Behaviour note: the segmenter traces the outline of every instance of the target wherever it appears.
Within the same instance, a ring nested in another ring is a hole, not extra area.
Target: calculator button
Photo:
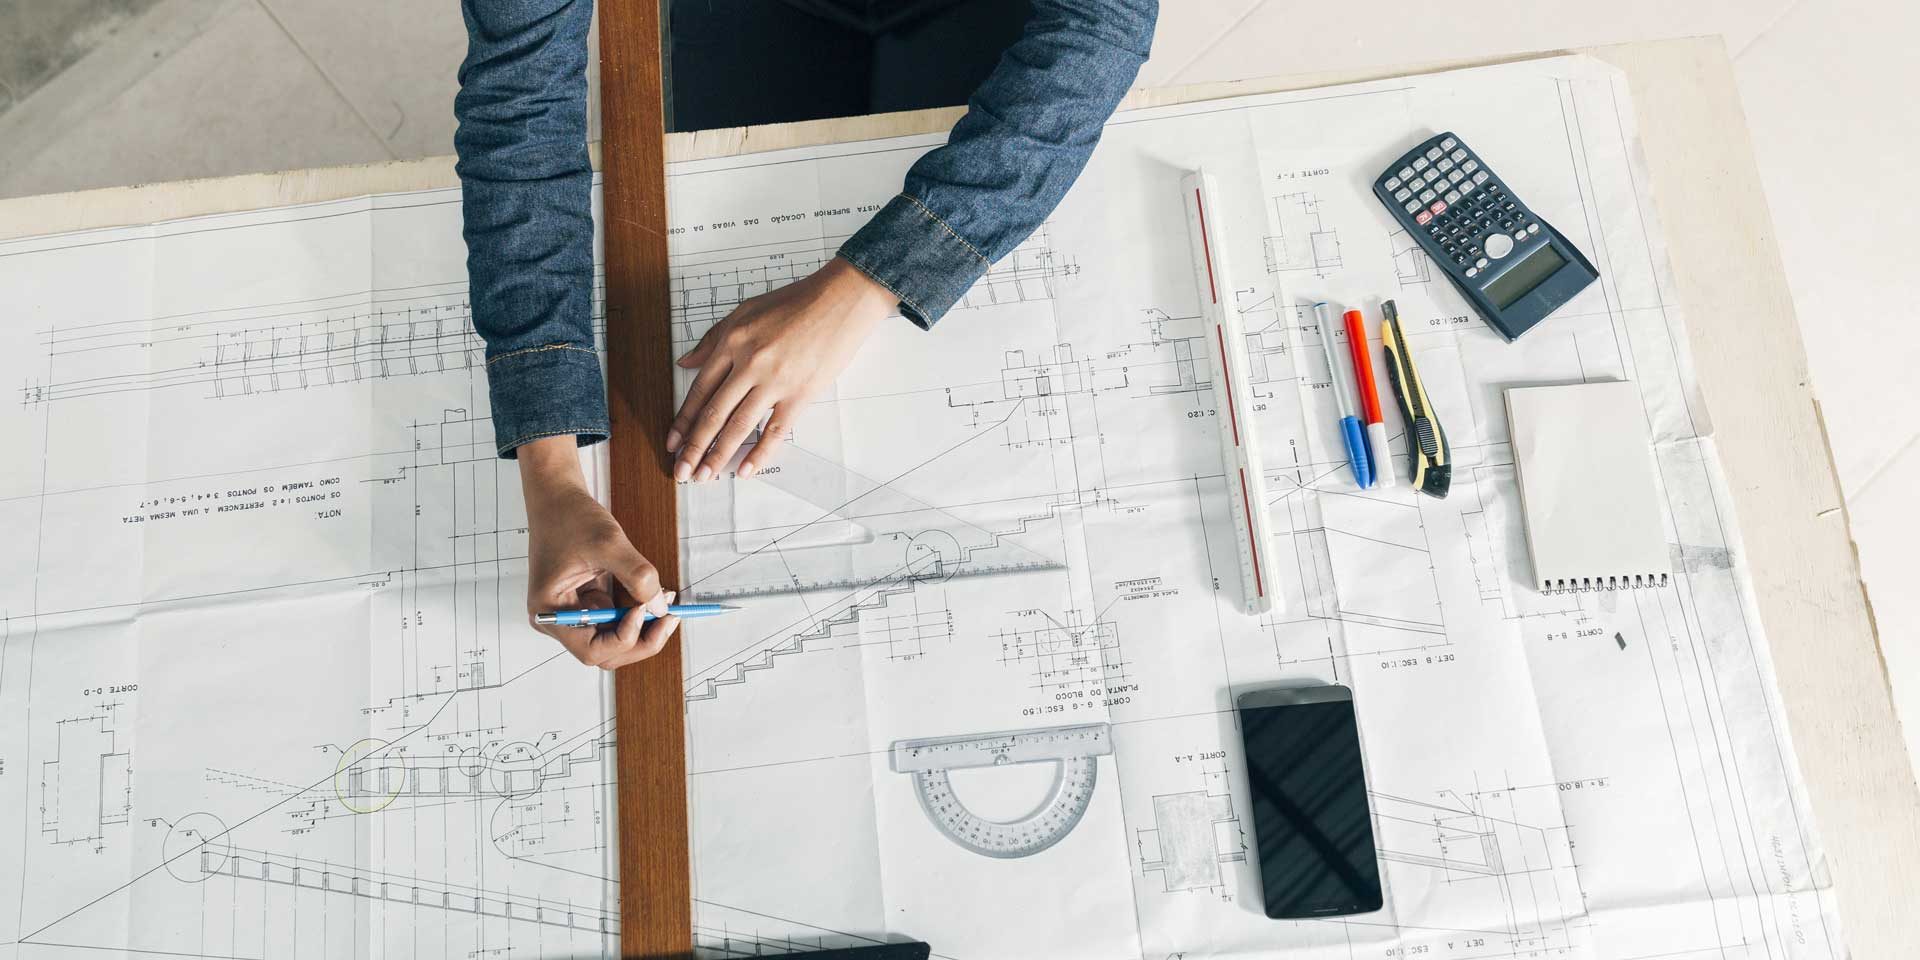
[[[1503,258],[1512,252],[1514,245],[1512,240],[1504,234],[1496,234],[1488,238],[1485,244],[1487,256],[1495,260]]]
[[[1424,205],[1420,202],[1416,200],[1411,202],[1406,203],[1405,208],[1406,212],[1410,214],[1417,213],[1424,209]]]
[[[1455,166],[1454,161],[1442,158],[1436,165],[1437,170],[1443,172],[1452,170]]]
[[[1433,190],[1423,190],[1419,195],[1419,200],[1423,203],[1431,203],[1437,196]]]
[[[1468,262],[1468,258],[1463,254],[1456,254],[1453,259],[1458,264],[1463,265]]]
[[[1516,241],[1524,240],[1527,235],[1524,230],[1514,231],[1513,238]]]
[[[1466,170],[1469,174],[1478,170],[1480,166],[1476,160],[1468,159],[1462,165],[1462,169]]]
[[[1389,191],[1399,190],[1401,186],[1401,180],[1397,177],[1389,177],[1385,182],[1384,187]]]
[[[1421,210],[1415,215],[1416,223],[1421,225],[1425,225],[1432,219],[1433,215],[1425,210]]]
[[[1530,236],[1538,233],[1540,228],[1538,223],[1528,224],[1525,232]]]
[[[1426,151],[1425,158],[1430,161],[1438,160],[1443,156],[1444,152],[1440,147],[1436,146]]]
[[[1403,167],[1395,174],[1399,179],[1403,181],[1411,179],[1415,171],[1410,167]]]
[[[1478,275],[1479,269],[1472,267],[1468,267],[1465,272],[1465,277],[1472,278]]]
[[[1457,202],[1460,198],[1460,194],[1456,191],[1449,191],[1444,197],[1445,201],[1450,204]]]
[[[1503,220],[1501,223],[1501,229],[1511,231],[1515,229],[1515,223],[1511,220]]]
[[[1403,187],[1398,189],[1394,196],[1396,201],[1404,203],[1410,199],[1413,195],[1411,190]]]
[[[1446,202],[1440,201],[1435,201],[1429,208],[1430,212],[1437,216],[1445,212],[1447,208]]]
[[[1477,268],[1484,268],[1488,266],[1489,260],[1483,256],[1474,261]],[[1478,254],[1478,247],[1474,248],[1474,252]]]
[[[1485,184],[1490,177],[1489,173],[1484,170],[1473,173],[1473,182],[1476,184]]]
[[[1461,184],[1459,188],[1463,195],[1469,194],[1478,189],[1478,185],[1470,180]]]
[[[1453,150],[1449,157],[1456,162],[1463,162],[1467,160],[1467,152],[1464,148]]]
[[[1412,163],[1412,170],[1417,171],[1425,170],[1429,165],[1429,161],[1423,157],[1415,159]]]
[[[1461,171],[1456,169],[1448,174],[1448,181],[1455,184],[1459,183],[1466,177]]]

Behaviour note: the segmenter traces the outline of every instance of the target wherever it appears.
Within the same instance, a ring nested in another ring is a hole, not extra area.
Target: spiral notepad
[[[1535,586],[1547,593],[1665,586],[1671,571],[1652,450],[1637,388],[1630,382],[1600,382],[1558,386],[1510,388],[1505,393]]]

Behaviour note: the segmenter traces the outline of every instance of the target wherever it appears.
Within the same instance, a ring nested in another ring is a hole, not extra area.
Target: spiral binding
[[[1612,590],[1665,588],[1668,584],[1669,573],[1641,575],[1598,577],[1568,578],[1541,581],[1541,592],[1547,594],[1557,594]]]

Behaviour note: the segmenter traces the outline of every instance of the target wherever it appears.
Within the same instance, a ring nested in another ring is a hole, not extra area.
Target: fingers
[[[624,589],[631,599],[640,603],[643,610],[657,617],[666,615],[673,594],[661,590],[657,569],[635,550],[629,555],[609,564],[609,571]]]
[[[715,473],[714,469],[700,461],[751,388],[744,377],[730,377],[716,389],[693,421],[684,446],[680,449],[674,473],[676,481],[704,481]]]
[[[696,368],[704,365],[718,343],[727,318],[711,326],[694,349],[678,359],[677,363],[684,368]]]
[[[707,407],[709,399],[727,378],[731,363],[723,361],[718,361],[703,367],[691,385],[669,429],[666,445],[670,453],[682,452],[684,442],[693,431],[694,418]],[[687,478],[679,476],[676,466],[676,479],[682,481]]]
[[[764,391],[756,387],[744,397],[715,439],[697,474],[716,475],[722,471],[740,446],[751,434],[767,411],[763,401]]]
[[[775,406],[766,426],[762,429],[760,439],[754,448],[747,453],[738,470],[738,476],[751,477],[757,470],[772,463],[774,457],[785,442],[791,429],[792,411],[804,405],[805,400],[788,400]]]
[[[636,636],[635,641],[622,652],[608,658],[599,665],[604,669],[611,670],[647,659],[659,653],[680,624],[679,617],[667,616],[646,623]]]

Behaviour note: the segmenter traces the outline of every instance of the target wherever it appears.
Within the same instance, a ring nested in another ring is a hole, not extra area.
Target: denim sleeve
[[[591,0],[461,0],[469,41],[455,101],[457,170],[463,185],[464,235],[468,250],[469,296],[474,327],[486,343],[487,372],[498,452],[509,459],[520,444],[546,436],[575,435],[582,446],[605,438],[609,432],[607,406],[592,324],[593,236],[590,165],[587,144],[587,39],[592,13]]]
[[[839,254],[899,297],[904,315],[923,327],[931,326],[997,261],[1032,233],[1053,210],[1085,166],[1108,119],[1133,82],[1148,55],[1157,13],[1157,0],[1033,0],[1033,14],[1024,31],[973,96],[946,144],[921,157],[907,173],[903,190],[840,248]]]

